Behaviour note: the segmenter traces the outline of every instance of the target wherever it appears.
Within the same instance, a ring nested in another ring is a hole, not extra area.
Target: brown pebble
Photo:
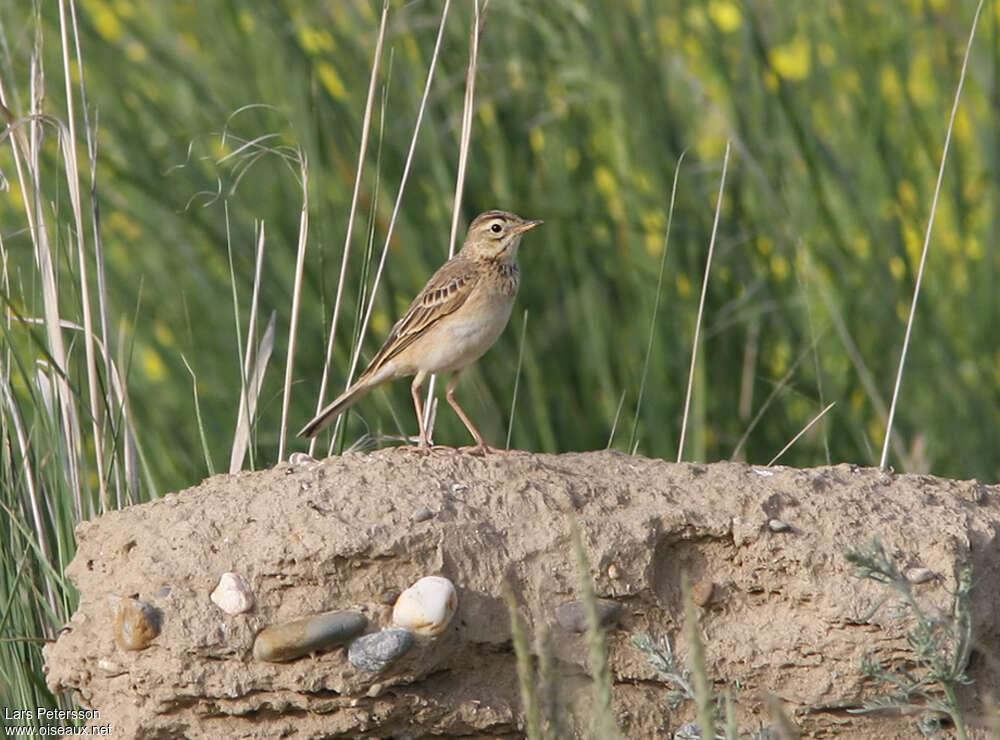
[[[701,608],[706,607],[710,602],[712,598],[714,590],[714,583],[710,580],[705,579],[698,582],[691,587],[691,597],[694,604]]]
[[[115,642],[122,650],[137,651],[146,648],[159,634],[161,627],[161,615],[160,611],[148,603],[129,597],[111,596],[114,617],[113,628]]]

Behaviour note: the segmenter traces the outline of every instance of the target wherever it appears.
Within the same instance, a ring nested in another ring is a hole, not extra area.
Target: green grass
[[[460,230],[481,209],[500,207],[546,220],[523,248],[518,321],[458,387],[464,404],[492,444],[547,451],[586,449],[614,446],[672,460],[678,446],[695,321],[726,142],[732,144],[694,377],[684,459],[769,461],[831,401],[837,404],[780,457],[783,464],[877,463],[950,109],[975,3],[919,0],[818,4],[812,2],[492,0],[480,41]],[[39,643],[68,619],[75,595],[60,576],[73,551],[72,526],[106,507],[141,501],[195,482],[230,457],[241,398],[272,311],[276,312],[274,344],[249,426],[245,466],[271,466],[279,448],[302,203],[309,205],[287,434],[299,428],[315,410],[351,205],[381,3],[369,0],[317,4],[294,0],[251,6],[231,0],[165,4],[151,0],[79,0],[79,49],[62,50],[59,3],[7,3],[0,7],[0,83],[38,169],[21,160],[22,187],[9,136],[0,145],[0,289],[4,316],[0,338],[0,533],[7,544],[0,560],[0,700],[12,706],[52,700],[41,685]],[[997,117],[1000,15],[994,2],[980,21],[944,178],[894,428],[899,436],[888,462],[900,469],[996,480],[1000,363],[995,331],[1000,138]],[[397,194],[441,15],[441,2],[391,1],[327,392],[343,387]],[[438,62],[360,360],[369,358],[401,310],[447,254],[461,138],[472,4],[454,1],[444,27]],[[370,395],[346,420],[342,441],[415,432],[406,383]],[[59,128],[49,121],[36,145],[31,138],[31,60],[36,47],[45,71],[41,111],[61,123],[76,176],[60,152]],[[436,425],[436,442],[467,444],[463,425],[444,407]],[[683,150],[663,277],[659,280],[675,168]],[[51,245],[51,298],[36,254]],[[74,106],[70,117],[63,70],[68,61]],[[96,142],[96,180],[91,177],[87,142]],[[261,222],[267,234],[262,265],[256,260]],[[289,438],[285,453],[307,446]]]

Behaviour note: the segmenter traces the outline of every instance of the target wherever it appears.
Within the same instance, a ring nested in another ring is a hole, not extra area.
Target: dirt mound
[[[683,657],[681,574],[699,587],[701,631],[717,692],[735,688],[741,728],[765,726],[774,696],[806,737],[919,737],[912,719],[849,715],[875,689],[858,670],[864,655],[897,662],[912,654],[905,637],[911,624],[877,605],[890,594],[884,586],[855,578],[842,552],[877,535],[902,568],[915,574],[917,598],[930,608],[947,611],[960,569],[971,564],[976,582],[969,596],[977,648],[969,668],[975,682],[961,698],[975,715],[978,689],[997,685],[997,668],[983,656],[996,653],[1000,591],[1000,488],[923,476],[895,475],[845,465],[805,470],[734,464],[674,464],[610,452],[551,455],[512,453],[479,457],[442,451],[423,456],[401,448],[210,479],[193,488],[83,524],[78,529],[78,552],[67,572],[81,592],[79,608],[57,642],[45,649],[50,686],[74,691],[82,705],[100,710],[99,724],[113,723],[116,737],[211,738],[454,736],[518,737],[523,730],[508,616],[501,587],[509,579],[532,632],[553,624],[551,635],[569,724],[584,733],[589,726],[590,692],[584,636],[556,625],[555,609],[578,596],[579,577],[570,546],[570,519],[579,524],[598,595],[621,606],[608,641],[617,723],[629,738],[666,737],[694,717],[689,701],[671,710],[666,686],[631,640],[633,633],[669,635]],[[352,666],[343,646],[280,664],[254,660],[253,641],[262,628],[315,613],[349,609],[366,615],[370,633],[388,625],[395,595],[425,575],[444,575],[458,588],[458,611],[442,635],[419,639],[407,655],[382,673],[369,674]],[[163,629],[144,650],[125,651],[115,641],[112,595],[134,596],[155,608]],[[239,573],[253,591],[253,609],[229,615],[209,599],[223,572]]]

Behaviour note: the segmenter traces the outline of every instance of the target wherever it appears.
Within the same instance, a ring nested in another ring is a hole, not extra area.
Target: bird
[[[523,234],[543,224],[541,220],[524,219],[510,212],[491,210],[480,214],[471,222],[461,250],[440,267],[416,297],[404,315],[392,328],[387,338],[366,369],[344,392],[325,407],[298,433],[300,437],[313,437],[369,392],[386,382],[412,376],[411,392],[419,428],[419,447],[429,451],[429,434],[424,419],[421,388],[429,375],[452,372],[445,393],[446,399],[476,442],[475,450],[484,454],[492,450],[453,395],[462,371],[482,356],[497,340],[508,322],[519,286],[520,275],[516,260]]]

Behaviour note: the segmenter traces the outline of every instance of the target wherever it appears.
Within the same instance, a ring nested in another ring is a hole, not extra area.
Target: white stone
[[[243,613],[250,610],[254,604],[254,596],[249,586],[243,577],[233,572],[227,572],[222,574],[217,586],[211,595],[211,600],[221,609],[227,613],[233,615]]]
[[[400,594],[393,608],[392,624],[404,628],[419,635],[431,636],[441,634],[446,628],[457,608],[457,594],[454,586],[449,579],[437,576],[428,576],[419,580]]]

